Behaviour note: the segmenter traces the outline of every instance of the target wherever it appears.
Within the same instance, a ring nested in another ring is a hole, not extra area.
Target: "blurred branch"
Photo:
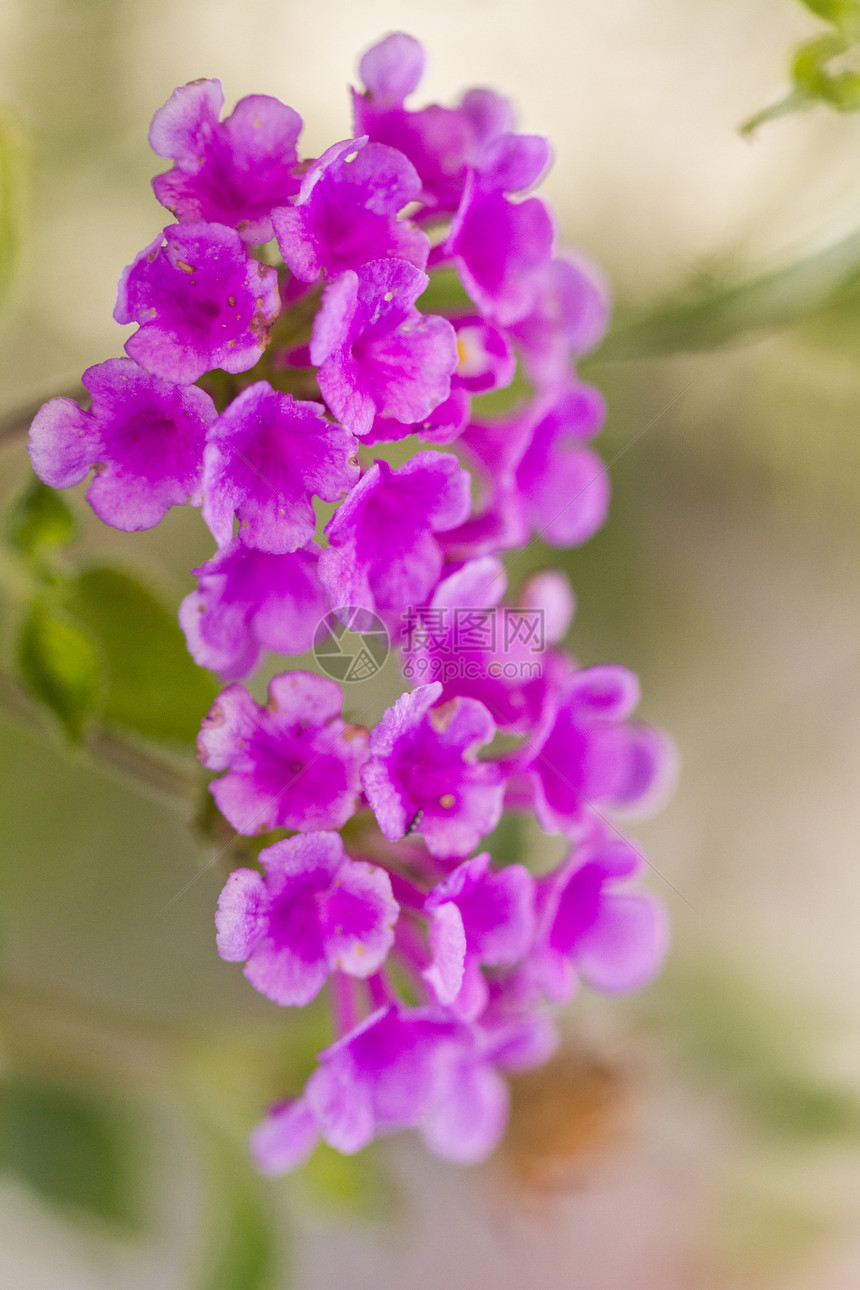
[[[87,738],[83,748],[101,768],[117,773],[145,791],[184,809],[190,809],[194,804],[199,786],[196,769],[185,769],[179,763],[157,755],[105,728],[96,728]],[[23,721],[32,729],[44,732],[44,725],[37,710],[20,687],[7,675],[0,673],[0,704],[17,719]]]

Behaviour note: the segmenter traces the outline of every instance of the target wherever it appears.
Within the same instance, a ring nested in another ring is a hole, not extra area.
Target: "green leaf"
[[[50,1202],[83,1211],[106,1222],[127,1227],[137,1226],[140,1222],[134,1177],[135,1153],[126,1118],[117,1107],[73,1090],[18,1076],[0,1089],[0,1167],[13,1171]]]
[[[10,509],[7,530],[9,541],[12,546],[30,556],[63,547],[73,540],[77,527],[74,515],[57,491],[35,479],[26,491],[17,498]]]
[[[806,98],[823,100],[838,110],[848,112],[860,109],[860,74],[853,68],[842,69],[833,65],[835,61],[852,52],[857,53],[850,38],[839,35],[824,35],[806,42],[796,50],[792,63],[792,74],[796,89]]]
[[[85,720],[94,709],[100,686],[98,659],[91,640],[72,622],[60,612],[41,604],[36,604],[25,623],[18,642],[18,665],[22,679],[29,690],[58,716],[72,741],[79,741]]]
[[[96,641],[104,673],[105,691],[101,712],[104,721],[154,740],[192,744],[218,689],[211,675],[196,666],[188,652],[174,613],[170,613],[146,589],[122,571],[107,567],[95,567],[81,573],[69,599],[69,611]]]

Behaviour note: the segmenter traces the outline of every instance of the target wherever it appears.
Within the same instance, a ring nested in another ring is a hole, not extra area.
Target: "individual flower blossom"
[[[455,329],[458,355],[458,364],[451,384],[475,394],[506,388],[512,382],[516,368],[516,358],[504,333],[478,316],[466,315],[451,319]]]
[[[310,349],[311,362],[317,367],[320,391],[334,415],[358,436],[370,432],[376,415],[390,416],[410,425],[421,421],[450,394],[451,376],[457,364],[456,338],[450,323],[441,317],[421,315],[414,305],[428,284],[427,275],[402,259],[372,260],[356,271],[346,270],[324,290],[321,308],[314,321]]]
[[[370,261],[396,257],[424,270],[429,254],[429,242],[425,234],[408,220],[397,218],[400,211],[419,196],[420,181],[414,167],[401,153],[383,144],[369,143],[365,137],[334,144],[305,172],[300,191],[292,205],[280,207],[273,212],[273,224],[279,247],[288,267],[301,281],[314,282],[323,274],[331,279],[347,269],[357,270]]]
[[[453,455],[424,450],[395,471],[381,459],[374,463],[347,497],[325,529],[330,543],[320,556],[319,574],[333,606],[355,605],[382,613],[399,613],[410,604],[422,604],[432,592],[444,565],[439,536],[463,522],[470,508],[470,480]]]
[[[435,682],[403,695],[384,715],[369,737],[369,759],[361,774],[366,797],[386,838],[397,839],[412,831],[420,832],[431,855],[447,858],[464,857],[499,822],[504,795],[504,778],[497,762],[478,762],[476,752],[494,738],[495,724],[484,706],[471,698],[454,699],[440,707],[434,707],[443,687]]]
[[[271,554],[246,546],[237,538],[194,572],[199,579],[198,589],[187,596],[180,606],[179,619],[194,661],[228,679],[240,678],[253,671],[262,649],[284,654],[301,654],[313,647],[315,628],[328,610],[328,601],[317,574],[318,548],[313,542],[288,554]]]
[[[554,234],[552,219],[545,205],[535,196],[514,203],[495,186],[483,187],[477,172],[471,171],[441,256],[454,259],[466,290],[487,320],[502,326],[509,326],[530,314],[535,309],[540,283],[540,273],[551,260]]]
[[[309,831],[341,828],[355,811],[360,791],[359,770],[367,755],[367,731],[346,723],[341,717],[342,694],[336,682],[307,672],[282,673],[269,682],[267,707],[258,706],[242,685],[232,684],[218,696],[203,723],[198,740],[198,759],[207,769],[228,771],[209,786],[217,805],[229,823],[241,833],[251,835],[281,827]]]
[[[215,223],[189,223],[169,226],[126,268],[120,280],[114,318],[119,323],[137,323],[140,327],[124,344],[128,354],[150,372],[179,383],[192,383],[205,373],[218,367],[235,374],[253,367],[267,345],[269,329],[280,313],[277,270],[250,257],[237,230]]]
[[[596,266],[582,254],[568,255],[553,259],[538,271],[535,278],[536,292],[534,305],[530,313],[509,326],[508,333],[514,340],[522,356],[526,373],[539,389],[555,388],[565,385],[570,379],[572,361],[596,347],[605,334],[611,305],[610,291],[607,282]]]
[[[424,911],[429,919],[429,938],[433,961],[423,973],[440,1003],[450,1007],[455,1014],[469,1021],[481,1015],[489,1000],[489,990],[479,965],[495,967],[516,964],[530,947],[534,932],[534,880],[523,865],[512,864],[497,872],[490,869],[490,855],[485,852],[460,865],[430,892],[424,904]]]
[[[528,976],[553,1000],[567,999],[574,991],[578,978],[597,991],[611,994],[635,991],[647,985],[659,971],[666,953],[668,933],[664,906],[649,893],[628,890],[625,884],[642,869],[642,859],[629,842],[603,834],[575,851],[554,872],[538,881],[538,933],[528,966]]]
[[[236,228],[247,244],[265,243],[273,237],[271,208],[282,205],[298,191],[301,182],[294,172],[298,161],[296,146],[302,127],[301,117],[290,107],[267,95],[253,95],[242,99],[224,122],[218,121],[225,97],[219,80],[198,80],[176,89],[166,104],[154,116],[148,137],[155,153],[176,163],[173,169],[152,179],[156,198],[182,222],[212,222]]]
[[[475,148],[476,130],[468,112],[433,105],[413,113],[404,107],[404,102],[416,89],[423,75],[425,59],[420,43],[407,34],[398,32],[390,35],[365,53],[359,65],[359,73],[366,88],[365,94],[352,91],[355,133],[395,147],[410,159],[421,179],[423,202],[444,212],[456,209],[465,179],[466,166]]]
[[[544,712],[522,750],[513,755],[509,768],[516,773],[511,786],[513,800],[521,788],[545,831],[580,836],[592,825],[595,809],[642,807],[665,782],[671,768],[671,748],[659,730],[628,720],[640,697],[636,678],[624,668],[609,664],[579,670],[560,656],[554,658],[545,691]]]
[[[218,954],[227,961],[245,961],[244,974],[256,989],[280,1005],[306,1005],[317,995],[330,972],[339,971],[364,979],[379,970],[393,942],[398,909],[386,871],[370,864],[353,861],[346,854],[339,833],[321,832],[294,836],[262,850],[258,858],[265,875],[247,868],[233,871],[220,896],[216,918]]]
[[[325,418],[321,403],[294,400],[292,395],[278,392],[264,380],[247,387],[228,406],[210,429],[204,459],[203,516],[219,546],[232,539],[234,518],[238,519],[240,540],[247,545],[279,555],[295,550],[313,537],[317,525],[312,499],[315,495],[330,503],[338,500],[358,479],[357,443],[350,433]]]
[[[602,427],[605,413],[603,398],[594,386],[570,383],[566,388],[538,398],[508,419],[468,426],[459,440],[469,455],[477,462],[486,482],[486,501],[479,515],[480,527],[472,519],[462,529],[447,536],[446,545],[452,558],[465,554],[479,554],[484,552],[487,534],[500,545],[520,546],[535,533],[549,544],[561,546],[580,545],[594,535],[605,520],[609,499],[608,473],[601,459],[586,444]]]
[[[118,529],[133,531],[156,526],[172,505],[199,504],[204,443],[207,431],[217,414],[210,396],[196,387],[177,386],[145,371],[130,359],[112,359],[87,369],[81,380],[93,399],[87,412],[69,397],[55,398],[43,406],[31,425],[29,453],[35,471],[44,482],[55,488],[66,488],[81,482],[92,470],[96,472],[87,491],[88,501],[99,518]]]
[[[542,571],[526,581],[515,605],[500,605],[507,582],[503,564],[496,556],[486,556],[467,562],[439,582],[428,605],[408,614],[405,621],[404,674],[411,681],[441,681],[443,700],[459,695],[469,695],[485,704],[499,728],[525,737],[542,714],[546,691],[545,664],[568,630],[575,606],[568,580],[560,572]]]
[[[478,1033],[433,1008],[408,1009],[387,1004],[318,1056],[320,1064],[309,1079],[302,1099],[276,1105],[252,1136],[251,1153],[262,1172],[277,1174],[295,1167],[309,1153],[318,1135],[343,1154],[354,1154],[378,1135],[406,1128],[418,1128],[430,1150],[443,1158],[462,1164],[478,1163],[498,1144],[508,1116],[508,1088],[482,1047]]]

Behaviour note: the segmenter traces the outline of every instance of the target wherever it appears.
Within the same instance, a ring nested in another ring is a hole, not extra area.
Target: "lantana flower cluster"
[[[92,367],[82,377],[91,403],[55,398],[34,419],[29,451],[39,477],[59,489],[91,479],[86,497],[101,520],[127,532],[156,526],[172,505],[198,506],[216,547],[178,613],[193,658],[229,681],[202,722],[198,751],[219,811],[240,835],[276,834],[254,867],[232,871],[217,904],[217,953],[243,966],[251,986],[285,1009],[327,995],[334,1034],[305,1087],[272,1108],[252,1136],[253,1157],[266,1173],[296,1168],[320,1138],[346,1154],[393,1130],[417,1128],[431,1151],[461,1164],[481,1160],[497,1145],[507,1121],[508,1074],[545,1062],[558,1042],[555,1011],[582,983],[608,994],[640,988],[656,974],[666,947],[666,919],[657,899],[633,886],[644,859],[610,820],[611,812],[645,805],[667,776],[667,740],[635,718],[637,680],[621,666],[580,667],[562,648],[575,603],[563,574],[533,574],[509,600],[503,557],[538,536],[554,547],[584,543],[604,522],[608,473],[590,446],[605,417],[601,393],[578,378],[575,362],[602,338],[609,300],[601,275],[582,257],[558,249],[553,214],[534,190],[552,160],[547,139],[518,132],[511,103],[488,89],[470,89],[455,106],[407,107],[425,67],[420,44],[398,32],[364,53],[353,101],[353,135],[311,159],[300,156],[301,117],[272,96],[250,95],[225,116],[221,82],[206,79],[178,88],[152,121],[150,144],[172,166],[154,180],[155,196],[173,217],[121,275],[114,319],[134,325],[125,354]],[[312,647],[319,624],[357,611],[386,630],[403,666],[404,693],[385,713],[343,715],[344,689],[333,678],[298,669],[274,675],[263,707],[243,684],[267,651],[296,656]],[[525,862],[496,863],[492,837],[505,812],[527,812],[564,843],[565,859],[537,877]],[[519,381],[524,395],[505,416],[482,416],[480,398]],[[454,279],[461,304],[423,308],[428,285]],[[400,441],[395,466],[373,446]],[[321,534],[320,503],[332,514]]]

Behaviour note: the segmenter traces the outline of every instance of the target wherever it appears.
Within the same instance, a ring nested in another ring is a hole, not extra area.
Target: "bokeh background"
[[[215,956],[212,914],[224,875],[189,825],[186,758],[104,732],[75,750],[11,679],[23,592],[12,560],[0,560],[4,660],[0,736],[0,1246],[8,1290],[431,1290],[759,1290],[855,1290],[860,1280],[860,532],[860,119],[818,108],[768,124],[750,141],[737,126],[784,90],[789,49],[820,28],[794,0],[351,0],[0,0],[0,119],[2,123],[0,365],[3,506],[26,484],[28,465],[16,410],[75,387],[82,368],[120,352],[125,332],[110,320],[119,271],[163,224],[148,181],[160,164],[146,148],[148,120],[178,83],[218,75],[231,103],[248,92],[273,93],[303,113],[307,155],[350,133],[347,92],[359,52],[392,28],[418,35],[432,58],[422,98],[448,101],[471,84],[490,84],[517,98],[523,128],[551,135],[557,160],[545,187],[566,238],[603,264],[617,296],[614,330],[583,371],[607,392],[611,418],[601,441],[615,492],[609,524],[585,549],[559,557],[536,548],[518,570],[564,562],[579,598],[570,644],[582,662],[621,661],[641,674],[644,715],[672,732],[682,755],[678,791],[657,819],[631,826],[653,861],[651,881],[671,908],[675,945],[660,984],[629,1002],[580,997],[568,1011],[564,1052],[548,1070],[519,1081],[508,1143],[485,1167],[461,1172],[431,1159],[406,1135],[345,1165],[326,1153],[298,1178],[263,1185],[246,1167],[241,1138],[283,1074],[305,1062],[315,1024],[288,1021]],[[82,530],[67,559],[79,565],[110,561],[174,607],[211,546],[197,514],[172,514],[156,532],[130,536],[102,529],[77,498]],[[125,641],[130,671],[115,680],[127,706],[158,710],[150,664]]]

